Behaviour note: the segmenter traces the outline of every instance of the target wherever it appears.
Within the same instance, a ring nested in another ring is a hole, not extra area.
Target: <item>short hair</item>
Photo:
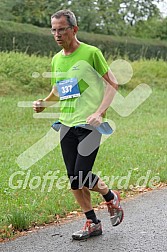
[[[60,10],[55,13],[51,16],[51,19],[55,18],[59,19],[60,17],[65,16],[69,25],[72,26],[77,26],[77,21],[75,16],[73,12],[67,9],[68,10]]]

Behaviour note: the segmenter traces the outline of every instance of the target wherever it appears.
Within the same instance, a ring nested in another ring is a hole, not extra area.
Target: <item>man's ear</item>
[[[78,32],[79,28],[78,26],[74,26],[73,28],[74,30],[74,34],[76,34]]]

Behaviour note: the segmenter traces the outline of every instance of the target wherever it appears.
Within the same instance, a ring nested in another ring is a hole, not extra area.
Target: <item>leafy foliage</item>
[[[134,28],[134,36],[137,37],[150,38],[150,37],[154,39],[157,38],[161,40],[166,40],[167,38],[167,18],[163,18],[155,19],[157,18],[152,18],[146,21],[142,21],[138,22],[138,23]]]
[[[13,0],[9,0],[8,5],[6,0],[4,1],[7,3],[2,5],[6,8],[8,6],[10,1],[12,3],[10,9],[14,21],[33,24],[42,27],[50,27],[50,16],[55,12],[61,9],[66,8],[73,10],[76,15],[78,19],[79,26],[82,31],[92,32],[104,34],[117,35],[121,36],[130,35],[133,31],[132,27],[137,25],[141,21],[147,20],[153,17],[160,18],[160,13],[157,7],[156,3],[162,0],[119,0],[115,1],[109,0],[87,0],[77,1],[73,0],[69,1],[55,0],[17,0],[14,2]]]
[[[13,13],[12,15],[12,10],[13,6],[17,3],[16,2],[15,0],[2,0],[4,1],[0,1],[0,19],[7,20],[13,20],[14,18]]]
[[[121,1],[121,5],[120,12],[123,14],[124,18],[131,26],[136,25],[137,22],[141,20],[147,20],[152,17],[158,17],[160,13],[159,10],[156,5],[155,2],[159,2],[160,1],[144,0],[123,0],[125,1]]]
[[[34,54],[38,55],[51,56],[61,49],[56,44],[48,28],[41,28],[26,24],[21,24],[13,22],[7,21],[0,21],[0,34],[1,38],[0,43],[0,47],[1,51],[14,51],[27,53],[31,55]],[[138,39],[126,37],[118,37],[101,34],[96,34],[84,32],[79,32],[78,37],[80,41],[96,46],[102,51],[106,58],[119,56],[123,57],[127,57],[131,60],[135,60],[143,57],[146,58],[154,58],[158,59],[160,58],[167,59],[167,43],[159,41],[154,40]]]

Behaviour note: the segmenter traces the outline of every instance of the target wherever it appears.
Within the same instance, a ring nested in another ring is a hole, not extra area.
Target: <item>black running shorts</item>
[[[73,189],[80,189],[84,186],[91,189],[97,184],[98,180],[98,176],[92,173],[92,169],[99,147],[101,138],[101,134],[93,127],[88,125],[86,128],[78,127],[68,127],[62,124],[60,132],[61,146],[63,156],[67,171],[68,178],[70,179],[71,187]]]

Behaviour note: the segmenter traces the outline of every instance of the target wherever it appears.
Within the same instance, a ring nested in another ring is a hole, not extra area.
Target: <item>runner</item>
[[[72,234],[73,239],[79,240],[102,234],[102,227],[101,222],[97,217],[93,209],[91,202],[91,196],[90,191],[94,191],[100,193],[104,198],[106,202],[110,216],[112,226],[117,226],[123,221],[123,210],[120,204],[120,197],[118,192],[110,190],[106,184],[96,174],[92,173],[92,168],[98,152],[102,134],[111,134],[112,130],[106,120],[105,116],[107,108],[109,107],[118,88],[117,83],[104,58],[100,50],[97,48],[81,42],[76,37],[78,30],[77,22],[74,13],[68,10],[61,10],[52,15],[51,20],[51,31],[55,40],[62,50],[55,55],[52,60],[52,75],[51,82],[53,87],[51,92],[46,98],[35,101],[33,105],[34,111],[38,113],[43,111],[46,107],[59,101],[61,113],[58,121],[51,126],[56,130],[60,129],[61,149],[67,171],[67,174],[71,184],[71,189],[78,203],[85,214],[87,220],[83,228]]]

